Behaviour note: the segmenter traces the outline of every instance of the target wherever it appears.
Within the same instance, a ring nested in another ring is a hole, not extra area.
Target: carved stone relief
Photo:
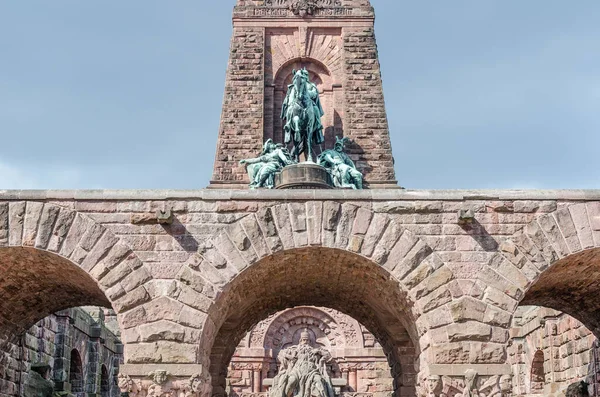
[[[432,375],[423,380],[419,388],[419,396],[424,397],[508,397],[512,396],[512,377],[508,375],[480,376],[473,370],[468,370],[463,377],[446,376]]]
[[[126,395],[129,397],[200,397],[202,389],[206,382],[199,374],[194,375],[187,379],[172,379],[168,371],[158,370],[149,374],[146,379],[137,378],[133,380],[129,375],[123,374],[119,374],[118,379],[118,386],[122,395]]]

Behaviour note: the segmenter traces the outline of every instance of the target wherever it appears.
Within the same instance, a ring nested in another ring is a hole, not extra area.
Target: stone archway
[[[566,313],[579,320],[598,337],[600,336],[600,261],[600,202],[590,202],[570,205],[549,214],[542,215],[528,225],[522,230],[501,244],[499,253],[490,262],[490,270],[510,284],[509,288],[499,292],[497,302],[506,302],[506,307],[511,313],[517,305],[531,305],[548,307]]]
[[[113,308],[121,320],[132,310],[151,299],[144,286],[150,277],[143,264],[132,251],[107,229],[90,218],[74,210],[49,203],[26,201],[7,202],[0,204],[0,335],[5,349],[21,334],[39,320],[54,312],[71,307],[89,305]]]
[[[378,338],[387,354],[398,375],[401,371],[396,348],[407,343],[420,354],[429,348],[428,322],[445,316],[442,306],[453,299],[447,285],[454,277],[452,271],[446,267],[428,245],[394,221],[390,215],[376,213],[349,203],[325,202],[283,204],[262,209],[239,220],[214,239],[200,255],[192,260],[180,279],[202,294],[209,284],[218,288],[216,301],[206,312],[198,360],[203,366],[206,376],[212,376],[216,394],[222,393],[227,365],[236,346],[251,327],[275,311],[299,305],[327,306],[348,314],[362,323]],[[320,262],[328,257],[328,264],[312,269],[311,264]],[[404,335],[402,341],[393,339],[393,335]],[[245,314],[251,309],[252,315]]]
[[[276,313],[261,321],[245,336],[237,347],[228,367],[227,382],[229,395],[246,397],[254,393],[264,392],[268,388],[268,384],[278,372],[277,358],[281,350],[298,344],[301,332],[308,332],[312,345],[328,351],[332,359],[327,362],[327,370],[332,378],[346,379],[346,386],[339,386],[342,393],[354,392],[371,393],[377,390],[392,390],[394,381],[391,376],[389,364],[381,346],[374,336],[354,318],[330,308],[307,306],[296,306]],[[403,347],[399,355],[405,363],[413,363],[418,361],[414,354],[415,348]],[[415,371],[414,367],[406,366],[400,375],[409,378]],[[406,383],[401,379],[397,379],[399,384]],[[399,334],[396,339],[401,339]]]
[[[209,317],[221,323],[215,336],[210,355],[210,373],[214,387],[223,390],[227,367],[237,345],[249,329],[272,312],[292,307],[308,305],[327,306],[345,313],[363,323],[380,342],[388,358],[392,376],[397,382],[394,388],[381,392],[390,392],[404,386],[409,389],[415,385],[402,384],[402,374],[407,372],[414,375],[414,363],[408,363],[403,367],[401,354],[409,350],[414,356],[416,338],[410,338],[418,334],[411,313],[412,301],[384,269],[356,255],[337,249],[318,247],[308,247],[300,249],[287,250],[272,255],[254,264],[234,279],[209,313]]]

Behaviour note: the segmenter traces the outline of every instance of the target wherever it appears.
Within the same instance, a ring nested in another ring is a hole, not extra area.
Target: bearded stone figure
[[[301,333],[299,344],[282,350],[278,355],[278,360],[280,363],[279,373],[273,380],[273,385],[268,397],[334,397],[333,385],[326,369],[326,363],[331,360],[331,355],[327,350],[311,347],[310,335],[306,329]]]

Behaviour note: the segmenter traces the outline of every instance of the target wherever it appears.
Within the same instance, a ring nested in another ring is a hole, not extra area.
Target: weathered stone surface
[[[583,250],[595,247],[594,240],[588,216],[587,210],[585,204],[579,204],[568,207],[577,231],[577,234]]]
[[[32,246],[35,244],[35,240],[37,236],[37,230],[42,211],[44,206],[43,203],[37,202],[27,202],[27,204],[23,229],[23,235],[22,246]]]
[[[484,302],[478,300],[470,297],[463,297],[454,301],[449,304],[450,313],[454,322],[461,322],[469,320],[474,320],[482,323],[487,306]]]
[[[138,288],[128,293],[124,296],[113,303],[114,308],[119,312],[123,312],[127,311],[148,301],[150,297],[144,287],[138,287]]]
[[[563,235],[566,241],[571,253],[579,252],[582,249],[577,232],[576,228],[568,208],[557,210],[554,215],[560,227],[562,235]]]
[[[469,341],[488,341],[491,337],[491,326],[480,322],[472,321],[466,321],[468,322],[457,324],[452,324],[447,328],[448,336],[450,342]]]
[[[26,209],[26,202],[23,201],[19,202],[9,202],[9,246],[20,246],[22,243],[22,237],[23,233],[24,221]]]

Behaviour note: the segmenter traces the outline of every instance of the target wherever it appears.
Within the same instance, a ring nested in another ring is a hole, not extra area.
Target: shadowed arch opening
[[[81,357],[77,349],[72,349],[71,354],[69,372],[69,381],[71,388],[71,393],[84,393],[83,369],[83,365]]]
[[[13,339],[24,332],[38,321],[50,314],[67,308],[81,306],[98,306],[111,308],[111,304],[94,279],[82,269],[70,261],[58,255],[45,251],[33,248],[21,247],[0,248],[0,325],[0,338],[7,339]]]
[[[207,322],[204,328],[200,347],[201,357],[209,358],[210,362],[203,362],[209,369],[212,380],[213,395],[225,395],[227,367],[237,346],[246,333],[261,320],[278,311],[297,306],[320,306],[335,309],[354,318],[366,327],[380,343],[386,355],[394,382],[392,391],[410,395],[414,393],[413,375],[419,363],[401,361],[402,352],[412,349],[414,356],[418,357],[418,334],[411,311],[412,303],[395,279],[380,266],[358,255],[339,249],[312,247],[283,251],[267,257],[254,264],[231,281],[210,310]]]
[[[102,365],[101,368],[101,372],[100,391],[101,397],[110,397],[110,380],[108,370],[106,366],[107,365]]]
[[[548,307],[568,314],[583,323],[596,337],[600,337],[600,248],[595,248],[570,255],[556,262],[548,269],[544,271],[528,290],[520,304],[524,305]]]
[[[542,350],[537,350],[534,356],[531,364],[530,385],[530,392],[534,394],[541,394],[544,389],[545,380],[544,361],[544,354]]]

